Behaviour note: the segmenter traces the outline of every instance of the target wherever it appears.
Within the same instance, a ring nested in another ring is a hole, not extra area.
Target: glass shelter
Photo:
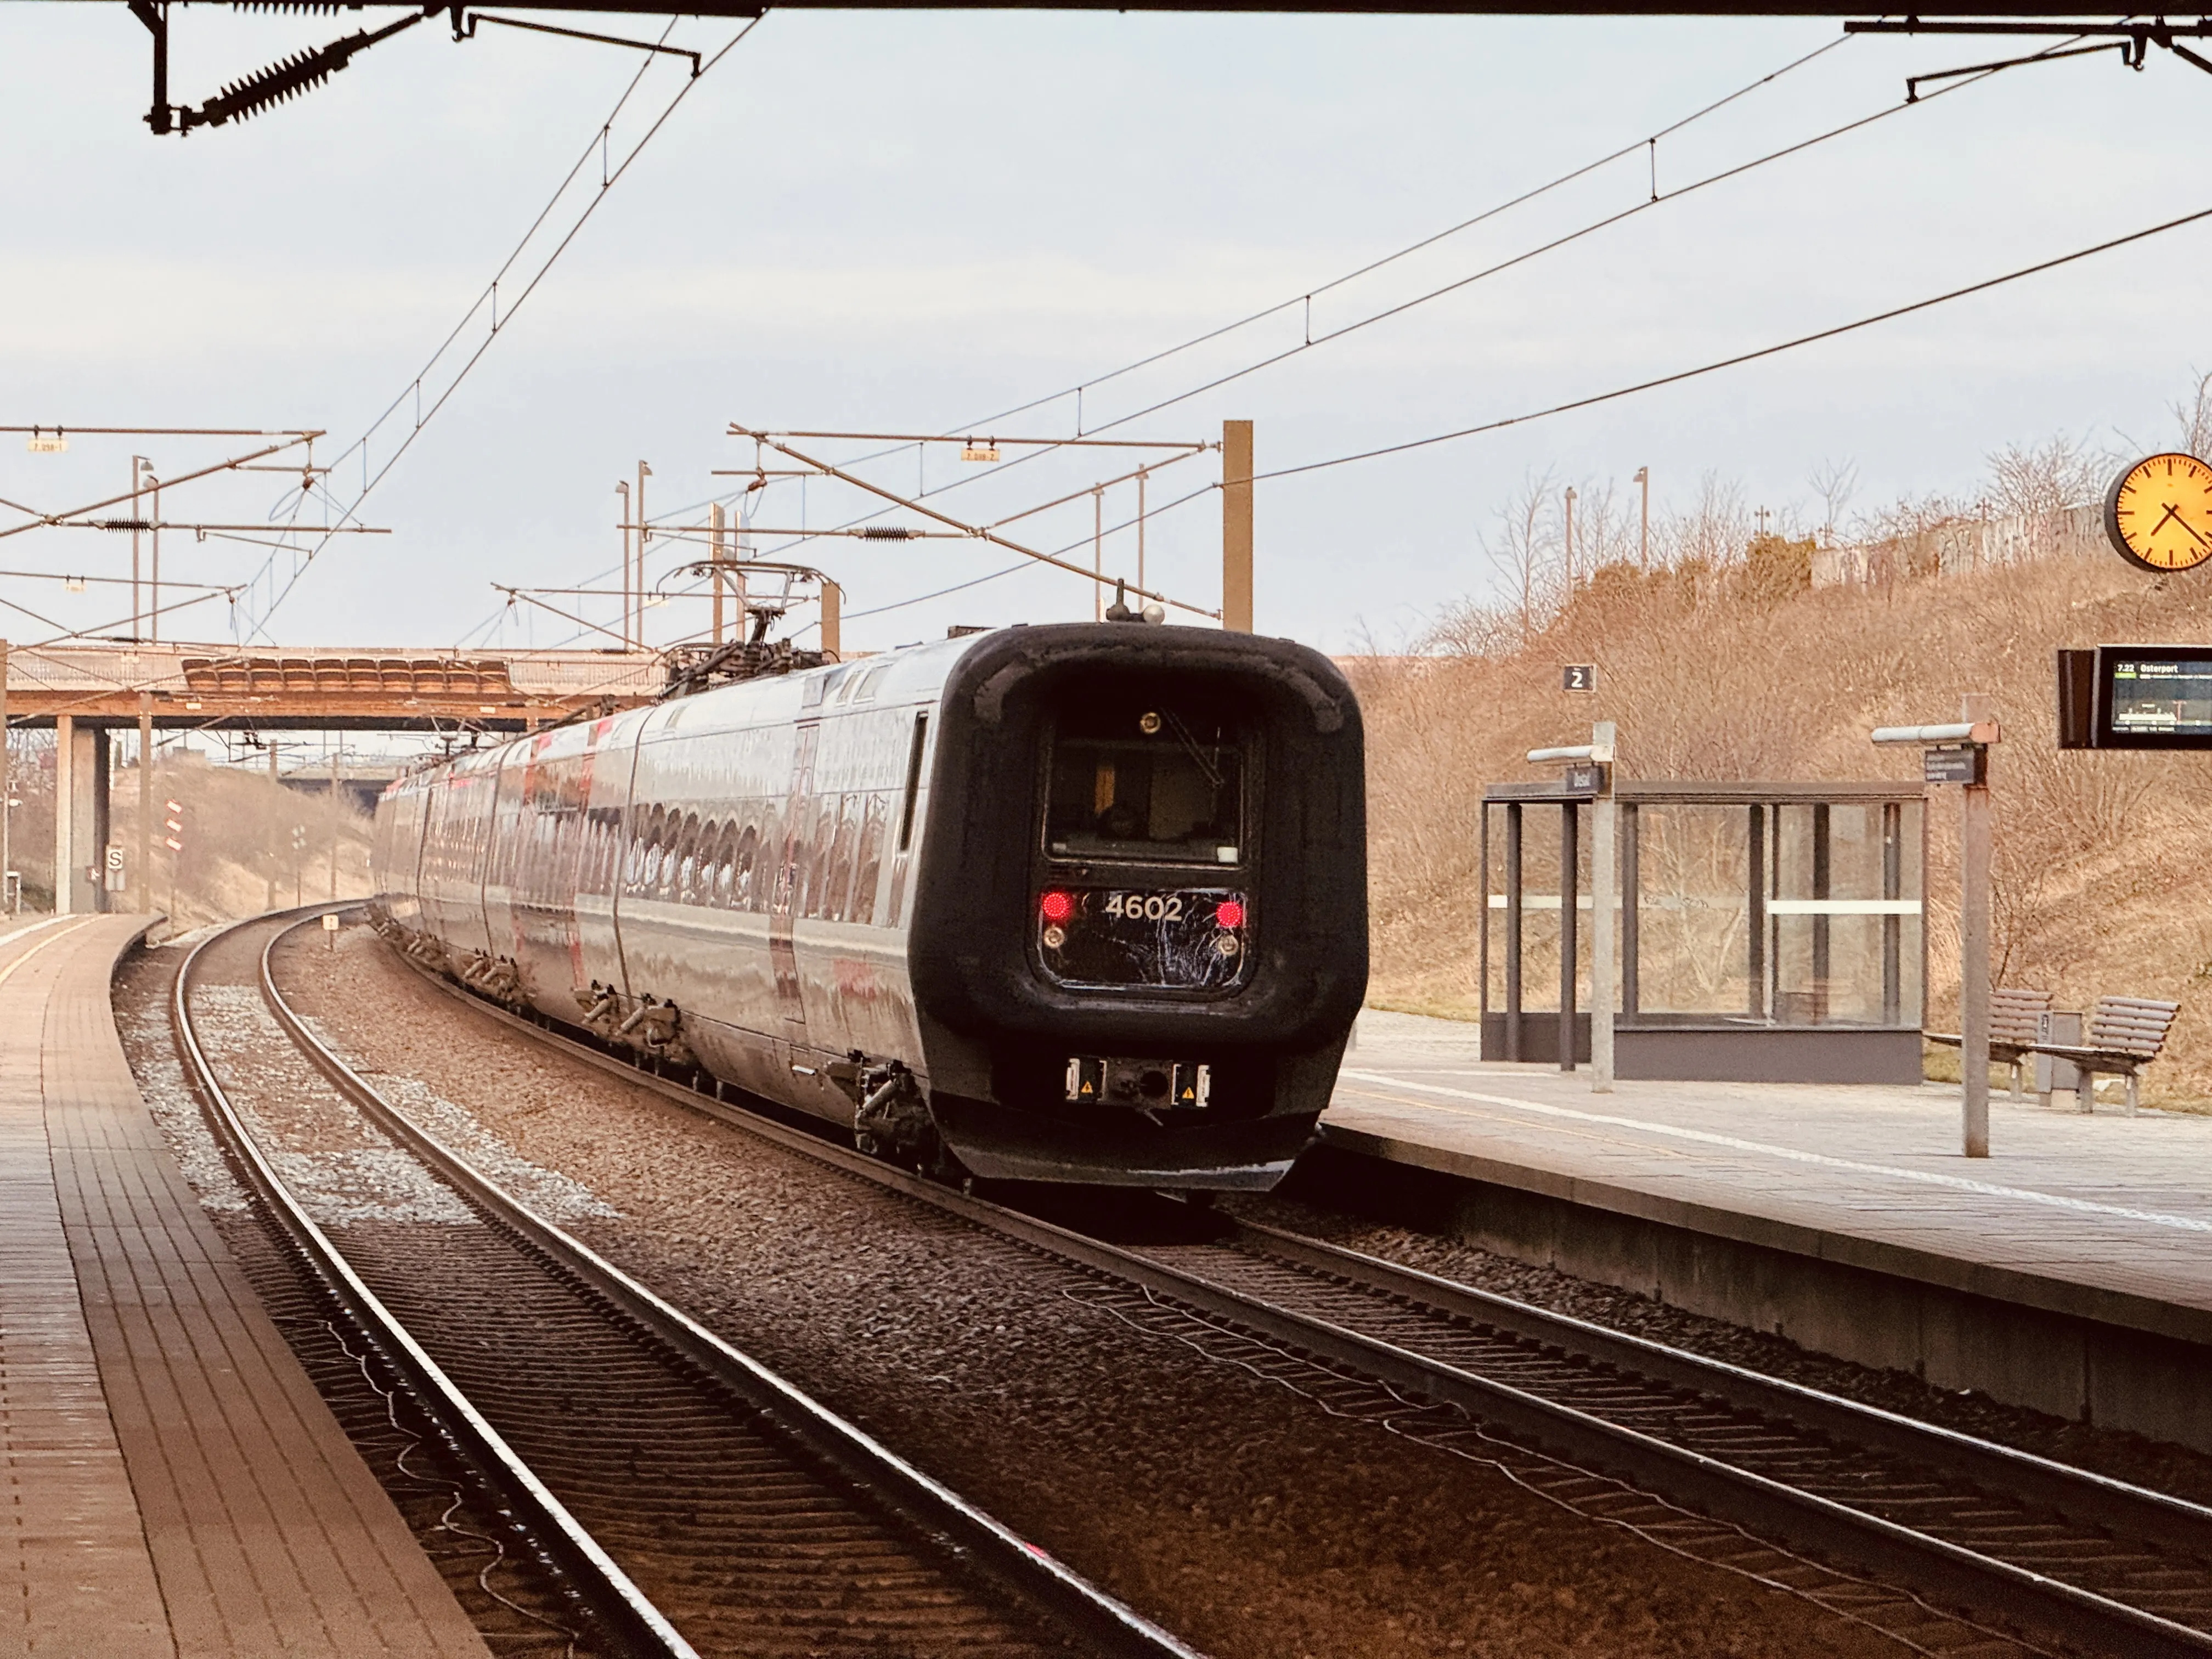
[[[1623,1079],[1912,1083],[1921,1077],[1925,947],[1923,926],[1924,811],[1920,788],[1896,782],[1711,784],[1621,781],[1615,786],[1620,880],[1615,1069]],[[1591,799],[1555,781],[1490,785],[1485,791],[1481,854],[1487,900],[1481,912],[1482,1051],[1486,1058],[1574,1064],[1589,1058]]]

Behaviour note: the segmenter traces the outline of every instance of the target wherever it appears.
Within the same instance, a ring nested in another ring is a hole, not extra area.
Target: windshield
[[[1139,704],[1115,700],[1115,705],[1063,714],[1054,737],[1046,830],[1048,853],[1056,857],[1098,857],[1158,862],[1233,865],[1240,861],[1243,811],[1241,742],[1236,727],[1223,718],[1166,702]]]

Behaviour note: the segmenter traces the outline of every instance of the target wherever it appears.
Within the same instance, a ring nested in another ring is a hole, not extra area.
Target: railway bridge
[[[115,731],[137,729],[142,753],[151,753],[155,731],[370,731],[519,733],[595,712],[614,712],[652,701],[662,690],[665,670],[658,653],[633,650],[511,650],[459,653],[449,649],[245,647],[222,644],[94,641],[1,648],[0,723],[57,732],[55,856],[57,912],[88,915],[112,907],[104,879]],[[137,869],[151,868],[152,770],[142,767]],[[137,882],[134,908],[145,907],[149,884]],[[5,755],[0,753],[0,795],[6,792]],[[0,866],[8,849],[0,829]]]

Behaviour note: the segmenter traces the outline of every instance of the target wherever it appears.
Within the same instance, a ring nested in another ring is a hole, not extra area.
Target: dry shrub
[[[2149,1078],[2152,1098],[2212,1099],[2212,823],[2211,756],[2062,752],[2056,748],[2053,651],[2104,641],[2212,640],[2212,580],[2141,577],[2115,561],[2056,560],[1879,588],[1798,588],[1792,558],[1777,549],[1757,579],[1744,566],[1601,570],[1534,637],[1462,623],[1477,652],[1351,663],[1368,719],[1375,998],[1395,1006],[1470,1016],[1477,1004],[1480,801],[1486,782],[1531,778],[1526,750],[1583,739],[1594,718],[1620,723],[1623,776],[1704,781],[1835,781],[1913,776],[1916,752],[1872,747],[1873,726],[1955,718],[1963,693],[1991,696],[2006,730],[1990,764],[1996,827],[1995,958],[2001,982],[2051,988],[2064,1006],[2086,1008],[2100,992],[2174,998],[2185,1005],[2165,1062]],[[1957,791],[1933,790],[1929,811],[1929,1025],[1940,1030],[1956,1018]],[[1563,692],[1560,666],[1586,660],[1600,667],[1596,696]]]
[[[257,914],[273,898],[279,908],[331,896],[331,846],[335,826],[337,845],[337,896],[349,898],[369,894],[368,855],[371,821],[342,799],[334,825],[329,799],[274,784],[261,769],[157,758],[154,782],[156,908],[172,910],[171,874],[174,870],[174,919],[179,928]],[[128,768],[116,773],[112,801],[112,836],[136,866],[138,774]],[[163,801],[173,799],[183,805],[184,851],[173,856],[161,846]],[[305,830],[305,851],[295,851],[294,830]]]
[[[154,777],[154,907],[173,914],[179,928],[257,914],[271,900],[280,907],[329,896],[332,821],[327,799],[283,787],[259,769],[213,767],[196,755],[157,757]],[[26,910],[48,909],[52,905],[54,757],[52,733],[11,733],[12,792],[20,803],[14,814],[11,865],[22,873]],[[110,841],[125,851],[129,889],[111,899],[117,909],[137,911],[139,899],[138,771],[128,765],[112,774]],[[337,822],[339,896],[357,897],[368,895],[370,820],[344,805]],[[165,802],[172,799],[182,805],[183,851],[173,854],[165,846]],[[305,831],[305,852],[295,850],[294,830]]]

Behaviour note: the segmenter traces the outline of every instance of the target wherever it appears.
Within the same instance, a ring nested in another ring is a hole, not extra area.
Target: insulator
[[[919,533],[911,529],[902,526],[862,526],[860,532],[860,538],[864,539],[891,541],[914,538]]]
[[[234,119],[243,119],[319,84],[331,74],[346,67],[354,53],[420,22],[427,14],[414,14],[373,32],[361,31],[328,45],[296,53],[228,86],[198,109],[185,109],[180,125],[186,131],[198,125],[219,125]]]
[[[343,0],[230,0],[234,12],[323,15],[334,15],[345,9]]]
[[[107,519],[90,520],[92,526],[104,531],[117,532],[151,532],[153,526],[150,520],[133,519]]]
[[[217,96],[208,100],[198,112],[204,124],[216,126],[233,119],[244,119],[276,103],[284,101],[321,83],[335,70],[343,67],[351,52],[325,46],[296,54],[227,87]]]

